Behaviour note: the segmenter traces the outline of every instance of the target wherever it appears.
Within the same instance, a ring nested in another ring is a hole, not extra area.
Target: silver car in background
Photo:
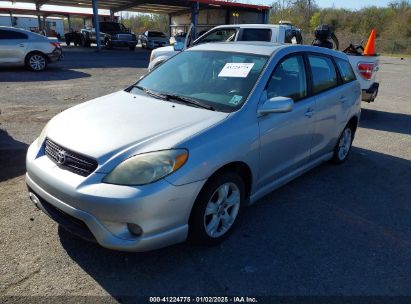
[[[6,66],[23,65],[33,71],[41,71],[45,70],[48,64],[60,60],[62,55],[62,50],[58,42],[49,40],[47,37],[25,30],[11,27],[0,26],[0,66]]]
[[[50,121],[28,151],[26,180],[32,201],[58,223],[71,232],[108,248],[129,251],[144,251],[162,247],[187,240],[203,244],[216,244],[229,235],[244,207],[321,163],[330,160],[340,164],[347,159],[360,117],[360,87],[345,54],[324,48],[251,42],[202,44],[181,53],[167,61],[127,89],[78,105],[59,114]]]

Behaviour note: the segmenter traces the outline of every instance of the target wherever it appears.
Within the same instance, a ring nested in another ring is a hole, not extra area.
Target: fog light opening
[[[141,236],[143,232],[142,228],[138,225],[133,223],[127,223],[128,231],[129,229],[130,233],[136,236]]]

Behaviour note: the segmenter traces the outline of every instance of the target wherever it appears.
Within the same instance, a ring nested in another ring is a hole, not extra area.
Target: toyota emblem
[[[62,150],[59,150],[58,154],[57,152],[57,163],[60,164],[64,164],[66,160],[66,151]]]

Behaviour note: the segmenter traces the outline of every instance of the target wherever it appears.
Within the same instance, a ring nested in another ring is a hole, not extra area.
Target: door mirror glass
[[[184,43],[182,42],[175,42],[173,45],[174,51],[180,52],[181,51],[184,49]]]
[[[293,99],[288,97],[278,96],[279,97],[274,97],[266,100],[260,107],[258,110],[258,114],[259,116],[263,116],[272,113],[284,113],[292,111],[294,104],[294,103]]]

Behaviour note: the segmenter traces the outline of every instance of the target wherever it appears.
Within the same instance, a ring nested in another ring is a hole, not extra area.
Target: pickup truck
[[[364,48],[360,45],[353,46],[352,44],[343,51],[347,56],[352,67],[356,75],[357,79],[360,83],[362,91],[362,100],[368,102],[373,102],[377,96],[379,88],[379,84],[376,80],[376,75],[379,68],[379,57],[375,55],[373,56],[364,56],[363,53]]]
[[[123,24],[114,22],[99,22],[100,32],[100,41],[107,49],[111,49],[115,46],[129,47],[130,50],[135,50],[137,43],[137,39],[136,35],[126,28]],[[91,45],[91,43],[96,43],[96,33],[94,28],[81,29],[81,43],[83,47],[87,47]]]
[[[246,24],[224,25],[218,26],[213,28],[202,35],[196,40],[192,41],[192,28],[190,28],[186,37],[185,42],[178,42],[171,46],[161,47],[151,51],[150,62],[148,69],[150,70],[181,51],[185,48],[204,43],[212,42],[233,41],[264,41],[276,43],[283,43],[295,41],[297,43],[302,44],[301,30],[287,22],[276,25],[272,24]]]
[[[226,25],[218,26],[208,31],[197,39],[192,42],[192,29],[189,30],[184,43],[176,43],[172,46],[157,48],[151,52],[150,61],[148,68],[150,71],[163,62],[188,47],[203,43],[223,41],[267,41],[275,43],[286,43],[303,44],[301,30],[294,26],[288,22],[281,22],[277,25],[259,24],[248,24]],[[363,56],[361,46],[355,46],[352,45],[344,50],[361,86],[362,94],[362,100],[368,102],[374,101],[378,93],[379,83],[375,81],[379,63],[379,56]]]

